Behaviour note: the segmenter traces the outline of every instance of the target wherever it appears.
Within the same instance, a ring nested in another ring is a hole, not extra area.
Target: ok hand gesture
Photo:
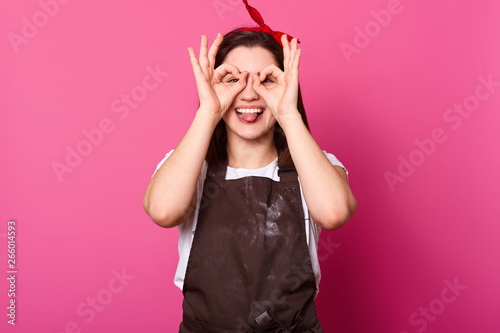
[[[299,65],[301,53],[301,49],[297,49],[297,39],[293,38],[290,46],[286,34],[282,34],[281,41],[283,46],[284,60],[284,72],[275,65],[269,65],[260,72],[260,76],[256,74],[253,74],[254,79],[253,84],[254,89],[264,100],[278,122],[282,119],[292,116],[296,116],[298,113],[297,107],[298,97],[298,87]],[[276,84],[266,85],[262,84],[270,75]]]
[[[238,68],[232,64],[225,63],[214,69],[215,59],[218,49],[223,39],[223,35],[219,33],[207,53],[208,45],[208,41],[207,36],[202,35],[201,40],[199,62],[192,47],[188,47],[191,63],[195,77],[200,101],[200,108],[217,116],[219,121],[231,105],[233,100],[245,86],[248,73],[240,73]],[[222,84],[222,80],[229,72],[238,80],[235,84],[229,85]]]

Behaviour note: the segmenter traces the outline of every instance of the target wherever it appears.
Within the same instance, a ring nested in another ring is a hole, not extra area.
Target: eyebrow
[[[225,75],[227,76],[228,75],[233,75],[231,74],[233,73],[229,72]],[[256,73],[259,77],[261,73],[259,72]]]

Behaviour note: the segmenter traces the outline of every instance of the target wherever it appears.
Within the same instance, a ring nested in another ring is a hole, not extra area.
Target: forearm
[[[284,131],[287,139],[289,149],[301,182],[302,189],[305,200],[314,222],[325,229],[335,229],[341,227],[350,217],[356,209],[356,201],[350,189],[345,176],[340,174],[328,159],[315,141],[302,120],[298,111],[291,116],[280,120],[280,124]]]
[[[214,116],[207,113],[202,110],[198,110],[193,121],[188,130],[178,145],[169,157],[159,169],[151,180],[146,191],[143,202],[145,210],[156,223],[164,227],[172,227],[182,223],[195,207],[196,191],[197,182],[208,148],[211,137],[218,120]]]

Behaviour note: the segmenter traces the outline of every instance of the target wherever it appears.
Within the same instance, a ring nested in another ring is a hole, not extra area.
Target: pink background
[[[319,244],[323,276],[317,301],[319,317],[326,332],[364,333],[369,332],[500,332],[499,206],[498,202],[500,75],[500,2],[492,0],[470,1],[376,0],[349,1],[251,0],[272,28],[290,33],[302,40],[301,85],[312,133],[321,148],[336,155],[350,171],[350,184],[358,202],[358,211],[348,224],[338,231],[323,231]],[[207,34],[211,43],[217,32],[226,32],[242,24],[253,24],[240,0],[197,1],[70,1],[57,7],[55,0],[1,2],[1,88],[0,239],[2,276],[7,276],[7,220],[17,221],[17,246],[16,327],[7,324],[7,280],[0,283],[2,332],[175,332],[181,319],[182,294],[172,282],[177,263],[177,231],[157,227],[142,209],[142,196],[158,162],[177,145],[193,119],[198,98],[186,47],[193,46],[198,53],[200,34]],[[68,149],[78,149],[85,155],[58,178],[52,164],[66,164]],[[142,88],[148,67],[166,73],[156,81],[149,76]],[[96,134],[92,145],[83,133],[102,126],[102,137]],[[121,96],[133,93],[137,100],[132,109],[120,100]],[[448,109],[465,102],[472,111],[456,113]],[[479,77],[497,82],[497,86],[482,87]],[[457,283],[461,289],[450,290],[447,284]],[[341,51],[350,44],[350,55]]]

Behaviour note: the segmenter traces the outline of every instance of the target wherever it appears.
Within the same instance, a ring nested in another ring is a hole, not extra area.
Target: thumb
[[[253,88],[257,93],[263,97],[267,96],[267,90],[261,83],[260,76],[254,73],[253,74]]]
[[[239,74],[238,81],[233,85],[229,87],[230,90],[233,94],[235,96],[243,90],[247,84],[248,72],[242,72],[240,73]]]

